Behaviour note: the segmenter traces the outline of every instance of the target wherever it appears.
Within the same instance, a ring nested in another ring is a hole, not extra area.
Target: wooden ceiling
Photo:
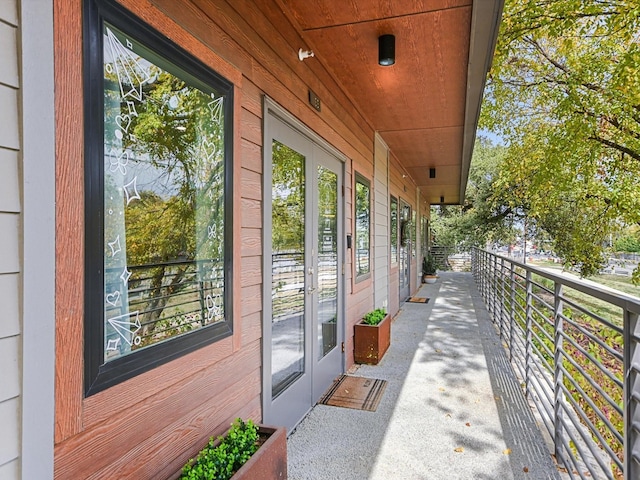
[[[373,128],[378,131],[394,155],[406,169],[430,203],[458,203],[464,195],[480,103],[486,74],[493,51],[503,0],[281,0],[297,23],[303,39],[336,78]],[[386,67],[378,65],[378,36],[392,33],[396,39],[396,63]],[[436,178],[429,178],[429,168],[436,168]]]

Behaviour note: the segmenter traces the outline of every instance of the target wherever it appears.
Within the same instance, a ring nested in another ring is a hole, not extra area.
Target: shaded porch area
[[[480,479],[561,478],[518,381],[513,373],[507,356],[470,273],[444,272],[435,285],[423,285],[417,295],[430,298],[428,303],[404,303],[393,323],[391,347],[378,366],[359,366],[350,374],[388,381],[385,393],[376,411],[371,412],[317,404],[288,438],[289,478],[293,480],[310,479]]]

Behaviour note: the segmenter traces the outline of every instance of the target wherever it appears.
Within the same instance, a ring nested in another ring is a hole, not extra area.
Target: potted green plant
[[[391,321],[390,317],[384,309],[380,308],[367,313],[360,322],[354,326],[354,359],[356,363],[371,364],[378,364],[386,352],[390,344],[390,329]]]
[[[422,279],[423,283],[431,284],[435,282],[437,278],[436,271],[436,265],[435,258],[429,253],[423,258],[422,267]]]
[[[224,436],[212,437],[209,442],[198,454],[196,458],[190,460],[183,468],[178,478],[182,480],[235,480],[260,478],[279,479],[287,479],[287,457],[286,432],[284,427],[272,427],[254,424],[252,420],[244,421],[238,417]]]

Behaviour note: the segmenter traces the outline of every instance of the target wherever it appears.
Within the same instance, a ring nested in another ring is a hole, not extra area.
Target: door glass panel
[[[390,261],[394,264],[398,262],[398,202],[395,197],[391,196],[390,199],[390,223],[391,221],[390,230]]]
[[[272,182],[272,328],[272,396],[276,397],[300,376],[304,373],[305,291],[304,253],[305,211],[305,157],[301,154],[274,139],[272,146],[273,171]]]
[[[323,357],[337,345],[337,312],[338,264],[337,235],[337,219],[338,207],[337,203],[338,181],[337,174],[319,165],[318,170],[318,268],[318,331],[318,359]]]
[[[370,202],[370,184],[368,180],[356,173],[355,194],[355,248],[356,278],[370,273],[370,213],[371,209]]]
[[[405,204],[401,204],[400,223],[400,288],[402,289],[408,287],[409,273],[409,260],[410,238],[411,227],[410,222],[410,207]]]

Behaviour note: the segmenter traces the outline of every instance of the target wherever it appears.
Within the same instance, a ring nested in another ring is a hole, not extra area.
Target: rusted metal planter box
[[[259,434],[270,435],[267,439],[251,457],[232,477],[235,480],[248,480],[261,478],[268,479],[287,479],[287,444],[286,429],[283,427],[275,427],[259,425]]]
[[[258,425],[258,430],[259,436],[266,436],[267,438],[264,442],[242,467],[232,476],[232,480],[253,480],[257,479],[274,480],[287,479],[287,445],[286,428],[262,425]],[[173,478],[179,478],[181,472],[178,472]]]
[[[362,322],[362,321],[354,326],[354,359],[356,363],[367,364],[378,364],[386,352],[390,345],[390,337],[391,317],[387,314],[383,320],[377,325],[368,325]]]

